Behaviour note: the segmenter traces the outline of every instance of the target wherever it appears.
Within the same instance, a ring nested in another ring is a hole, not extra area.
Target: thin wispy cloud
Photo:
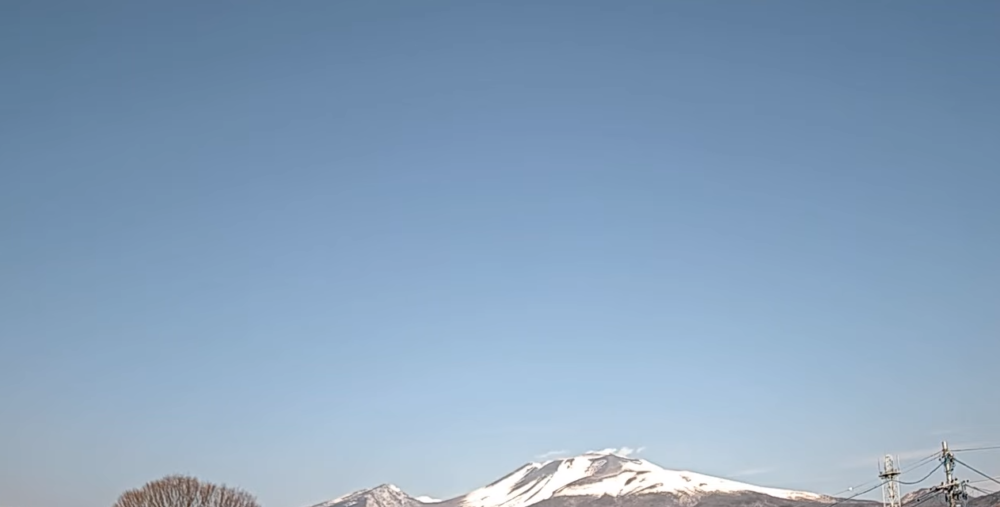
[[[536,459],[546,459],[561,456],[568,454],[569,450],[552,450],[536,455]]]
[[[760,467],[758,468],[752,468],[738,471],[728,474],[729,476],[734,478],[741,477],[745,477],[761,475],[765,474],[770,473],[777,469],[774,467]]]
[[[645,449],[645,447],[632,448],[625,446],[627,447],[614,448],[610,448],[599,450],[588,451],[588,454],[612,454],[624,457],[628,457],[632,455],[642,453]]]

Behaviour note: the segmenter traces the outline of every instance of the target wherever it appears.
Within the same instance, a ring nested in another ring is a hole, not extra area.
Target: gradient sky
[[[889,450],[916,461],[945,439],[971,445],[1000,443],[1000,169],[1000,2],[431,1],[409,2],[69,2],[22,0],[0,6],[0,507],[109,506],[121,491],[175,471],[248,488],[268,507],[297,507],[389,481],[416,495],[451,496],[482,485],[545,453],[631,445],[662,466],[828,493],[874,478],[876,457]],[[979,468],[1000,475],[1000,452],[968,455]]]

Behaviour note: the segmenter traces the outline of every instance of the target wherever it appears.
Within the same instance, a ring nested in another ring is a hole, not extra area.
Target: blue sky
[[[448,497],[481,486],[543,453],[630,445],[663,466],[830,494],[873,477],[875,457],[888,450],[917,460],[947,438],[959,444],[997,443],[1000,334],[1000,82],[998,2],[463,2],[166,2],[5,2],[0,8],[0,489],[0,507],[109,506],[120,491],[174,471],[249,488],[269,507],[297,507],[385,481],[414,493]],[[981,469],[1000,475],[1000,452],[967,457]]]

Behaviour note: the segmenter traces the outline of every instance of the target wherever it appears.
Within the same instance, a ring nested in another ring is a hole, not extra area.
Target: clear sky
[[[0,6],[0,507],[87,507],[111,504],[120,491],[175,471],[248,488],[269,507],[297,507],[389,481],[416,495],[451,496],[481,486],[543,453],[619,446],[646,447],[642,456],[663,466],[830,494],[873,477],[876,457],[887,451],[920,458],[945,439],[972,444],[1000,441],[1000,169],[1000,2],[732,1],[70,2],[14,0]],[[968,457],[981,468],[1000,475],[1000,452]]]

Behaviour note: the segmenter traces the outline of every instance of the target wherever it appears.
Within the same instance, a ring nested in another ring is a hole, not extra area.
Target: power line
[[[941,451],[937,451],[932,454],[923,458],[917,462],[909,466],[902,469],[901,474],[907,473],[927,464],[929,462],[940,457]],[[831,495],[830,496],[835,498],[842,494],[850,492],[877,482],[881,482],[881,479],[876,478],[845,489]],[[880,484],[876,488],[882,485]]]
[[[983,489],[967,484],[967,487],[984,494],[987,495],[993,494],[992,493]]]
[[[926,501],[937,497],[936,491],[926,493],[913,503],[911,504],[907,504],[907,507],[916,507],[920,504]]]
[[[992,478],[988,479],[982,479],[974,481],[970,481],[971,484],[975,484],[993,481],[1000,480],[1000,477]]]
[[[982,476],[990,481],[1000,484],[1000,480],[992,477],[967,464],[962,461],[955,458],[956,462],[964,466],[974,472]]]
[[[885,483],[881,480],[878,484],[866,490],[846,498],[840,499],[833,503],[826,506],[827,507],[832,507],[837,505],[854,499],[881,487]]]
[[[971,448],[953,450],[953,452],[970,452],[974,451],[993,450],[1000,450],[1000,445],[996,446],[990,446]]]
[[[904,469],[903,469],[901,473],[906,473],[922,466],[931,461],[940,457],[942,451],[937,451],[932,454],[922,459],[918,462]]]
[[[921,479],[917,481],[909,482],[903,481],[899,481],[900,484],[909,485],[914,485],[919,484],[923,482],[928,479],[931,475],[943,466],[943,462],[933,469],[925,476]]]
[[[864,482],[858,485],[853,486],[831,495],[832,497],[836,497],[844,493],[850,492],[860,488],[876,482],[880,482],[880,479],[875,479]]]

